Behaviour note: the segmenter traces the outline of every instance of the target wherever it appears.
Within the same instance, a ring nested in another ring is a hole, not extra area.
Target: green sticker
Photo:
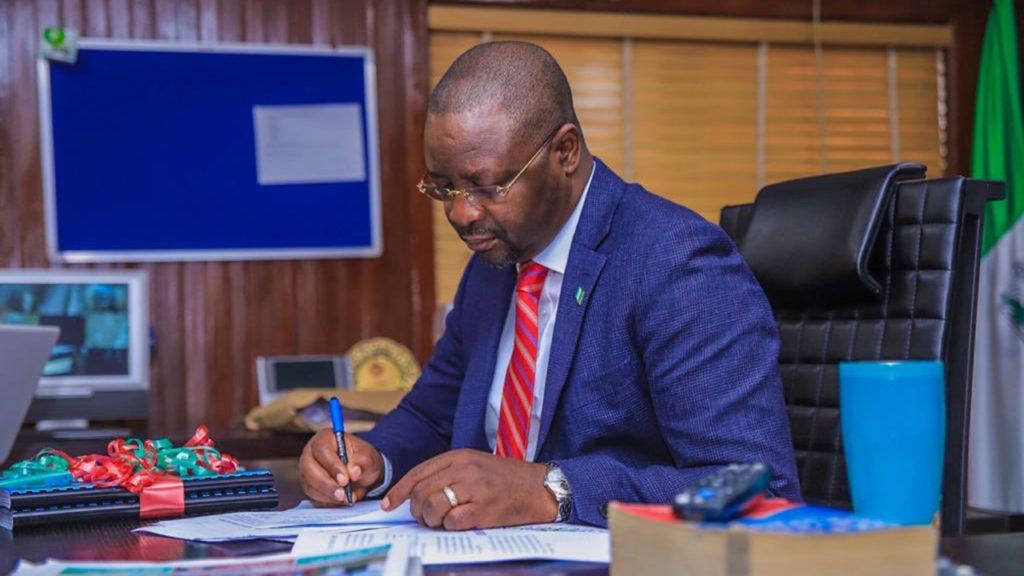
[[[585,293],[582,287],[581,286],[577,288],[577,290],[575,296],[578,305],[582,305]]]
[[[77,61],[78,41],[79,35],[75,29],[50,26],[43,29],[42,34],[42,41],[39,48],[41,56],[45,59],[68,63],[73,63]]]
[[[65,42],[66,36],[63,28],[50,26],[44,29],[43,36],[44,40],[54,48],[62,48]]]

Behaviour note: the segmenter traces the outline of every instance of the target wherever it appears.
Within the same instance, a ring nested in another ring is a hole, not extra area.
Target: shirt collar
[[[582,194],[573,211],[558,233],[545,249],[532,259],[551,271],[564,274],[566,269],[572,242],[593,177],[596,167],[596,162],[593,162],[591,173]]]

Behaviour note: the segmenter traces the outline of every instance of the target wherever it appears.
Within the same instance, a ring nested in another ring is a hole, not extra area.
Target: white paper
[[[414,524],[396,527],[351,533],[338,533],[326,531],[302,531],[291,552],[306,555],[344,551],[382,545],[401,540],[409,540],[412,555],[420,558],[424,565],[441,564],[479,563],[515,560],[564,560],[605,563],[610,562],[610,542],[607,530],[589,527],[558,525],[544,525],[459,532],[449,532],[425,528]]]
[[[378,500],[358,502],[350,507],[328,508],[315,508],[304,502],[294,508],[283,511],[259,512],[244,512],[192,517],[162,521],[134,530],[168,537],[187,540],[212,542],[251,539],[285,539],[296,536],[303,529],[328,529],[334,531],[362,531],[368,529],[390,527],[404,523],[415,524],[415,519],[411,515],[408,501],[391,512],[382,511]]]
[[[293,526],[332,526],[354,524],[381,524],[416,523],[415,518],[411,515],[410,504],[408,500],[392,511],[381,510],[379,499],[359,502],[349,507],[327,508],[317,508],[309,506],[308,501],[304,501],[294,508],[280,512],[272,512],[254,513],[268,516],[259,520],[263,522],[268,522],[268,526],[278,527]]]
[[[323,554],[307,555],[288,553],[246,557],[175,561],[171,562],[97,562],[56,560],[50,559],[41,564],[20,563],[14,576],[57,576],[63,574],[73,574],[82,576],[127,573],[139,576],[154,575],[170,576],[203,575],[256,575],[261,574],[304,573],[319,574],[325,571],[324,565],[340,568],[360,556],[374,558],[379,556],[380,551],[371,549],[358,549],[349,555],[340,550],[338,558],[322,558]],[[374,560],[368,573],[381,576],[409,576],[410,552],[408,543],[395,541],[388,550],[386,560]]]
[[[253,107],[257,176],[259,185],[334,182],[366,182],[363,118],[362,105],[351,103],[319,104],[278,106],[262,105]]]

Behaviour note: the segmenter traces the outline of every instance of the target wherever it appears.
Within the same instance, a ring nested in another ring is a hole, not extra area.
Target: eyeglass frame
[[[443,202],[452,202],[457,196],[462,196],[471,204],[478,207],[482,205],[474,199],[474,191],[493,188],[497,191],[489,200],[493,203],[495,198],[505,199],[512,187],[525,172],[536,160],[544,149],[549,145],[563,125],[559,125],[544,141],[525,165],[504,185],[479,186],[457,189],[434,187],[439,190],[443,189],[449,191],[442,199],[427,192],[427,185],[424,180],[430,175],[427,171],[416,186],[418,191],[432,200]]]

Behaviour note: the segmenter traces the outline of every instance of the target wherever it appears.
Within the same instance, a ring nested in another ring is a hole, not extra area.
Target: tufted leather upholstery
[[[943,534],[963,533],[967,423],[981,218],[985,201],[1001,196],[1001,184],[955,178],[894,182],[871,247],[868,266],[882,287],[877,296],[851,294],[846,301],[829,300],[825,303],[799,304],[776,293],[772,303],[780,333],[780,370],[797,457],[802,493],[809,503],[849,508],[850,498],[839,425],[838,362],[845,360],[904,359],[941,359],[946,362],[948,429],[943,497]],[[722,208],[721,225],[742,249],[744,234],[758,224],[756,204]],[[774,263],[763,260],[751,267],[757,277],[778,277],[779,270],[764,270],[786,260],[780,256]],[[801,222],[775,222],[777,229],[798,228]],[[792,181],[790,188],[809,195],[804,182]],[[828,177],[818,177],[817,186],[828,186]],[[774,210],[772,218],[785,218]],[[785,189],[788,183],[773,185]]]
[[[790,302],[845,303],[862,296],[877,296],[882,290],[881,281],[869,266],[871,251],[892,193],[894,182],[913,179],[923,180],[925,167],[919,164],[906,163],[854,171],[799,179],[766,186],[759,192],[746,230],[739,245],[741,251],[772,303]]]

